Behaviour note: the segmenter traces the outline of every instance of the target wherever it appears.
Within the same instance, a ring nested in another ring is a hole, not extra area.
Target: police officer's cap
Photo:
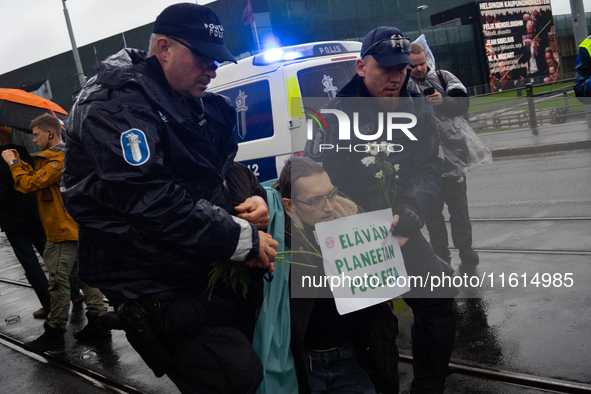
[[[362,43],[361,56],[363,58],[367,55],[372,55],[379,64],[384,67],[389,67],[400,64],[407,64],[413,66],[409,56],[411,42],[399,29],[392,27],[381,26],[369,32],[365,37]]]
[[[224,40],[224,30],[216,14],[211,8],[191,3],[178,3],[170,6],[163,10],[156,20],[153,27],[153,33],[184,39],[197,51],[207,57],[219,62],[228,61],[236,63],[236,61],[225,45]]]

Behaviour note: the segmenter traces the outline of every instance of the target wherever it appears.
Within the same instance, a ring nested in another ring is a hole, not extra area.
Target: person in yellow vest
[[[579,46],[578,54],[575,67],[576,73],[576,78],[574,90],[577,97],[591,97],[591,55],[590,57],[591,49],[591,36],[590,36],[583,40]]]
[[[34,137],[33,141],[43,151],[35,157],[34,167],[21,160],[15,148],[2,151],[2,157],[9,165],[14,181],[14,188],[23,193],[36,193],[41,221],[47,237],[47,242],[43,255],[43,259],[49,273],[49,291],[51,302],[51,309],[44,327],[45,331],[40,337],[23,345],[26,349],[35,352],[43,352],[53,350],[61,350],[65,348],[64,334],[67,326],[70,303],[70,277],[76,280],[78,271],[78,231],[76,223],[65,210],[60,188],[65,151],[65,145],[61,137],[61,122],[52,114],[45,114],[38,117],[31,122]],[[106,336],[110,335],[110,330],[103,328],[98,321],[98,315],[107,311],[102,294],[98,289],[90,287],[81,281],[77,280],[85,295],[88,323],[83,329],[74,333],[75,338],[79,340]]]

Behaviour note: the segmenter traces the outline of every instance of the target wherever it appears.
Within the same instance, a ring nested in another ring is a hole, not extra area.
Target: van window
[[[235,130],[238,144],[239,143],[271,137],[274,135],[272,110],[269,83],[267,80],[261,80],[256,82],[217,92],[228,97],[235,107],[237,114],[237,122]]]
[[[355,60],[331,63],[303,69],[298,71],[297,75],[304,107],[308,107],[305,97],[313,98],[326,97],[326,102],[330,101],[342,87],[346,85],[356,73]]]

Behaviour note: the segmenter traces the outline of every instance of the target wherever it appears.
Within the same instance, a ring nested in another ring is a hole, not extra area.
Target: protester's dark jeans
[[[435,253],[443,259],[449,262],[451,258],[448,241],[448,234],[443,213],[444,203],[448,206],[448,210],[450,217],[450,223],[453,243],[455,247],[461,251],[468,251],[472,250],[472,229],[470,221],[468,206],[466,179],[464,175],[459,183],[457,177],[443,177],[441,191],[434,203],[430,205],[426,215],[426,225],[429,232],[429,239]]]
[[[15,232],[5,232],[6,236],[11,245],[15,255],[25,271],[26,278],[33,288],[42,306],[46,311],[50,311],[51,304],[48,289],[48,280],[43,270],[33,247],[33,245],[42,256],[43,254],[46,241],[45,233],[42,231],[40,232],[25,233]]]
[[[316,394],[329,393],[333,394],[344,393],[375,394],[375,388],[370,378],[367,374],[359,365],[356,358],[356,353],[354,344],[344,348],[340,347],[334,350],[326,352],[309,352],[310,369],[309,374],[311,385],[311,391]]]
[[[456,320],[453,308],[453,298],[458,292],[453,288],[439,288],[433,293],[427,288],[422,292],[418,289],[411,290],[404,299],[413,311],[414,319],[411,332],[414,377],[411,386],[411,394],[426,394],[443,393],[456,330]],[[402,252],[408,275],[418,275],[425,276],[426,271],[432,276],[441,276],[442,269],[429,243],[420,233],[410,238],[402,248]]]

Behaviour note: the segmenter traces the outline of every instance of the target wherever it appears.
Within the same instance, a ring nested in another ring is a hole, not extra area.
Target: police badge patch
[[[138,166],[144,164],[149,159],[150,155],[149,147],[144,133],[138,129],[131,129],[122,133],[120,139],[123,153],[123,157],[127,163],[134,166]]]

